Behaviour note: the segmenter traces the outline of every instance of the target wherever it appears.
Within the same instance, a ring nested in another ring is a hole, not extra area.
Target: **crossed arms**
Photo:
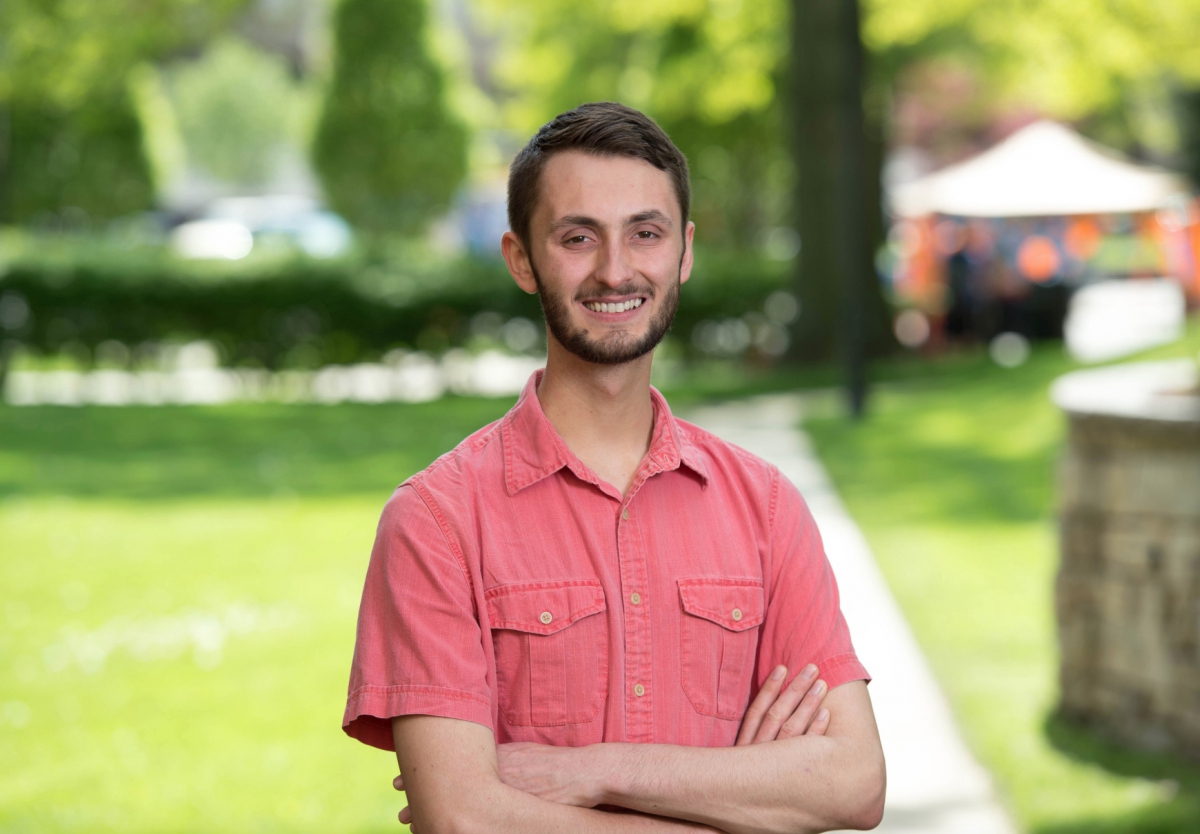
[[[885,777],[882,753],[865,682],[854,681],[835,688],[822,698],[823,690],[799,675],[786,689],[781,678],[770,677],[747,712],[736,747],[705,748],[668,745],[604,743],[574,749],[524,743],[496,746],[492,731],[481,725],[456,719],[416,715],[393,718],[393,735],[402,777],[396,783],[406,791],[411,805],[401,820],[412,821],[415,834],[504,834],[508,832],[679,832],[718,831],[740,834],[764,832],[811,832],[876,826],[882,814]],[[611,813],[594,809],[600,805],[621,807],[635,813]]]

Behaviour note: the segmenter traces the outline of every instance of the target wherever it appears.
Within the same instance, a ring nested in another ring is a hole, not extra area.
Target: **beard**
[[[636,339],[623,329],[611,331],[600,339],[590,337],[585,329],[573,327],[570,317],[571,304],[547,289],[531,260],[530,265],[537,285],[539,298],[548,328],[555,339],[569,352],[587,362],[603,365],[617,365],[633,361],[652,351],[661,341],[671,326],[677,311],[680,288],[679,273],[666,290],[661,308],[651,320],[645,334]],[[646,289],[631,282],[617,288],[612,294],[621,295],[641,294]],[[653,298],[653,293],[646,293],[648,300]]]

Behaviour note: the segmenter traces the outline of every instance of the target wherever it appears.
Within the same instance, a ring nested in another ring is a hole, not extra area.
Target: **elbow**
[[[852,793],[846,797],[846,817],[841,827],[856,830],[870,830],[876,828],[881,822],[883,817],[886,791],[886,768],[882,752],[880,751],[861,766],[855,778],[851,780]]]
[[[489,819],[485,808],[468,801],[457,804],[453,807],[441,809],[424,817],[419,824],[420,834],[494,834],[498,829],[493,820]],[[415,819],[413,825],[418,825]]]

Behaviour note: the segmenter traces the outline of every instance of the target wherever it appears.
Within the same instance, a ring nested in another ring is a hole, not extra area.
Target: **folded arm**
[[[857,680],[830,691],[823,703],[829,714],[825,733],[800,735],[764,743],[726,748],[701,748],[666,745],[605,743],[578,748],[556,748],[539,745],[511,745],[511,754],[502,749],[502,776],[507,783],[556,802],[614,805],[651,814],[703,823],[734,834],[769,832],[813,832],[847,828],[866,829],[876,827],[882,815],[885,781],[883,757],[865,683]]]
[[[423,834],[534,834],[556,832],[575,834],[623,834],[627,832],[661,832],[665,834],[713,831],[702,824],[635,814],[610,813],[548,801],[505,784],[500,780],[494,735],[487,727],[464,720],[422,715],[396,717],[392,722],[396,751],[410,805],[413,831]]]

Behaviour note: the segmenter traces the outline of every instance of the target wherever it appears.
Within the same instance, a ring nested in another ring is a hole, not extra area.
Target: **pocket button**
[[[552,614],[548,611],[543,611],[540,616],[540,621],[544,624],[549,624],[552,622],[553,618]]]
[[[738,608],[734,608],[731,613],[732,619],[735,621],[740,621],[742,618],[742,611]],[[548,622],[548,620],[544,620],[544,622]]]

